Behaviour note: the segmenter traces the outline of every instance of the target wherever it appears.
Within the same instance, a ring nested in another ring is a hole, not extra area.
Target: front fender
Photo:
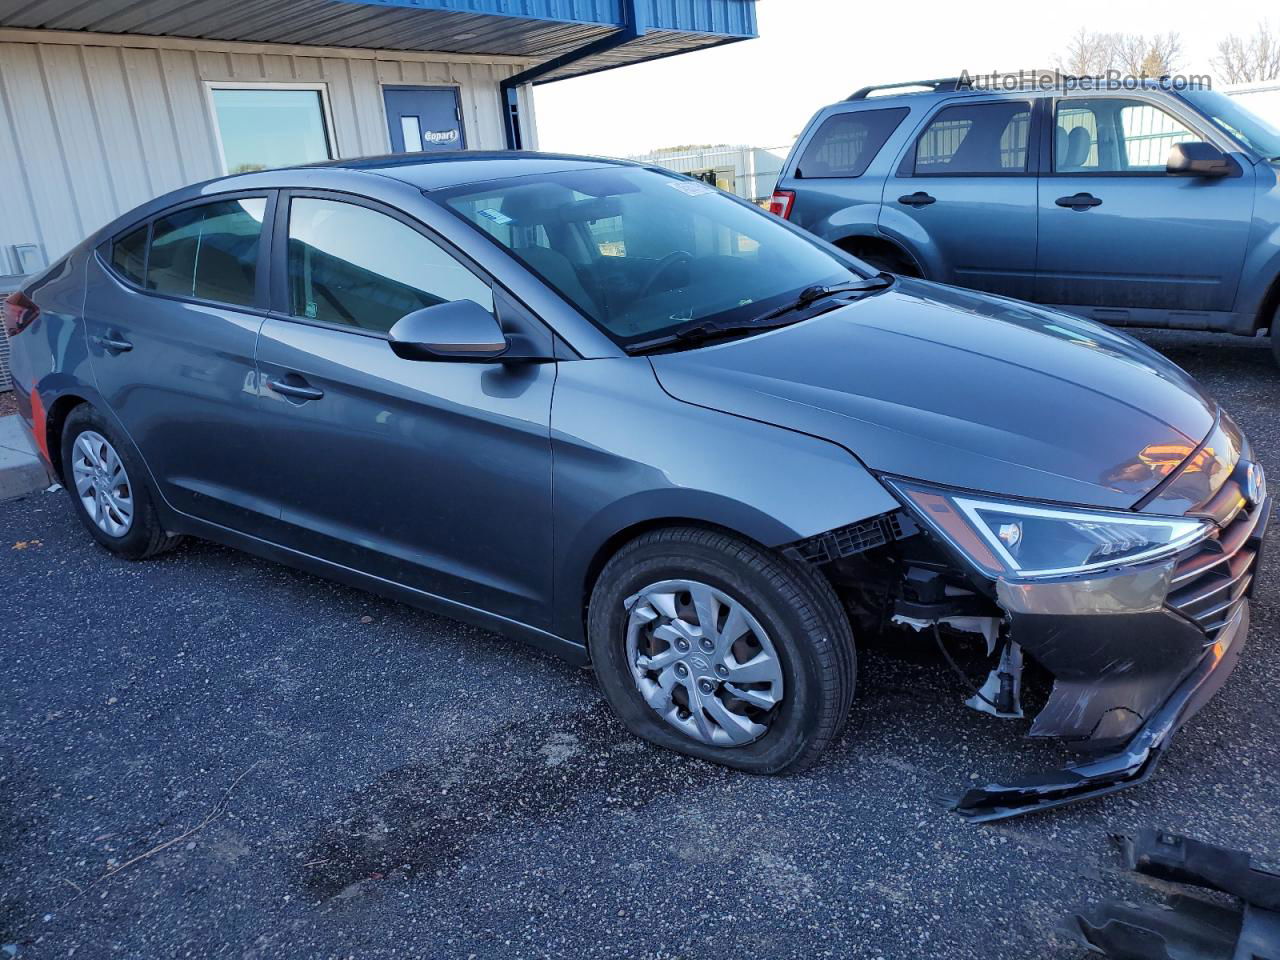
[[[1246,257],[1237,298],[1237,312],[1252,320],[1254,324],[1245,332],[1251,332],[1272,324],[1272,317],[1260,315],[1268,294],[1280,279],[1280,224],[1275,224],[1261,242],[1254,244]]]
[[[778,546],[896,509],[899,503],[844,449],[823,439],[676,400],[662,390],[646,358],[572,361],[560,365],[552,413],[556,633],[575,642],[584,642],[583,617],[589,573],[622,533],[657,522],[699,522],[726,528],[766,546]]]

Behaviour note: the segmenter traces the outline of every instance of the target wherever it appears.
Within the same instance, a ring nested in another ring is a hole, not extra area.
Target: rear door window
[[[1021,100],[948,106],[937,113],[917,140],[914,156],[915,176],[952,175],[1017,175],[1028,170],[1028,148],[1031,120],[1031,104]]]
[[[852,112],[834,115],[825,120],[807,145],[797,167],[797,176],[804,178],[852,178],[861,176],[889,137],[910,111],[904,107]]]
[[[184,208],[154,221],[146,275],[146,289],[159,293],[243,306],[255,303],[257,267],[261,234],[266,205],[264,196],[219,201]]]
[[[388,215],[360,205],[326,199],[296,197],[290,202],[287,265],[292,314],[297,317],[384,333],[408,313],[444,302],[469,299],[492,311],[494,302],[490,287],[443,248],[408,225]]]

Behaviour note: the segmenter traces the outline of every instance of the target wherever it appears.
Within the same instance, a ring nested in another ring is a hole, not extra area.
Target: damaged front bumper
[[[1166,702],[1148,716],[1122,750],[1055,772],[969,790],[951,805],[951,809],[970,821],[979,822],[998,820],[1107,794],[1144,782],[1154,771],[1172,735],[1211,698],[1224,683],[1238,661],[1249,628],[1249,608],[1247,602],[1240,606],[1190,674],[1179,684]]]
[[[1271,505],[1268,500],[1250,509],[1237,509],[1216,536],[1169,563],[1124,570],[1092,580],[1031,584],[997,583],[997,599],[1009,617],[1010,635],[1055,677],[1050,698],[1033,723],[1030,736],[1058,738],[1092,754],[1089,760],[1054,772],[969,790],[951,804],[953,810],[970,821],[997,820],[1106,794],[1143,782],[1152,774],[1169,740],[1219,689],[1233,670],[1246,641],[1252,588]]]

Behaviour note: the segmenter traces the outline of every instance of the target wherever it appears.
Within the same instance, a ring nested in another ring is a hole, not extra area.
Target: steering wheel
[[[639,296],[643,298],[651,295],[654,291],[660,278],[678,264],[691,264],[693,259],[692,253],[682,250],[677,250],[663,257],[658,263],[651,274],[642,286]]]

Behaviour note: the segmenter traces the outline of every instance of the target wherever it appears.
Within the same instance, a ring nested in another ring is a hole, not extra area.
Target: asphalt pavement
[[[1280,561],[1263,571],[1243,663],[1222,693],[1183,731],[1150,784],[1097,801],[990,826],[967,825],[934,800],[987,778],[1052,767],[1070,755],[1021,740],[1021,727],[966,710],[957,682],[923,641],[876,642],[861,649],[859,693],[845,734],[813,771],[791,778],[755,778],[664,752],[632,738],[609,716],[590,674],[520,644],[208,544],[197,543],[138,565],[109,557],[81,530],[63,494],[39,494],[0,504],[0,957],[505,958],[1080,958],[1058,930],[1071,907],[1118,894],[1154,901],[1169,888],[1129,879],[1109,836],[1155,825],[1257,853],[1267,865],[1280,865],[1280,721],[1276,707],[1280,685]],[[1147,339],[1189,369],[1237,416],[1280,486],[1280,376],[1264,343],[1194,335],[1150,334]]]

